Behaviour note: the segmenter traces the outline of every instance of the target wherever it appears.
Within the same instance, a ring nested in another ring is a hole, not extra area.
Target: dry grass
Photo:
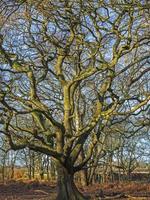
[[[55,183],[44,182],[34,181],[25,181],[21,180],[19,181],[10,181],[4,184],[0,184],[0,200],[50,200],[54,200],[56,197],[56,190]],[[110,196],[112,197],[118,194],[122,193],[135,198],[127,198],[125,199],[150,200],[150,184],[146,183],[128,182],[124,183],[117,183],[105,184],[101,185],[99,184],[95,184],[95,185],[82,188],[80,187],[81,193],[82,191],[85,195],[89,195],[93,198],[91,199],[94,200],[98,199],[96,196],[100,195],[101,191],[103,192],[105,196]]]
[[[47,182],[31,181],[10,181],[4,184],[0,184],[0,200],[31,200],[29,199],[38,200],[54,200],[56,196],[56,194],[55,185],[51,183],[51,184]]]

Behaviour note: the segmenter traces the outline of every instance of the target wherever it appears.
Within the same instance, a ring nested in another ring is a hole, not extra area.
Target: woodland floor
[[[129,182],[127,183],[115,183],[100,185],[96,184],[96,185],[80,188],[81,192],[88,196],[92,196],[91,197],[92,200],[113,199],[128,200],[132,199],[137,200],[150,200],[150,183],[147,183]],[[50,200],[54,200],[56,196],[56,188],[55,184],[50,183],[46,182],[30,181],[10,181],[4,184],[0,184],[0,200]]]

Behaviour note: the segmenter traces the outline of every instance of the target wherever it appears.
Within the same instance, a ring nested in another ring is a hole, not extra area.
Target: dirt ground
[[[126,183],[114,183],[101,185],[97,184],[92,186],[85,187],[83,188],[79,187],[80,191],[86,195],[91,197],[92,200],[109,199],[118,199],[122,200],[126,199],[145,200],[150,200],[150,183],[143,183],[130,182]],[[56,187],[54,183],[43,182],[35,181],[10,181],[4,184],[0,184],[0,200],[32,200],[54,200],[56,196]]]

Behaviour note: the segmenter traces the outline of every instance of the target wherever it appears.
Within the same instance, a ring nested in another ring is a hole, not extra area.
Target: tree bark
[[[74,179],[74,175],[69,173],[67,170],[62,167],[61,166],[58,170],[58,175],[57,192],[57,196],[56,200],[85,200],[89,199],[88,197],[84,197],[79,191],[76,186],[73,179]]]

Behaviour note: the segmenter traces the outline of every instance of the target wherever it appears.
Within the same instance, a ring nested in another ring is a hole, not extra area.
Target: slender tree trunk
[[[11,179],[14,179],[14,163],[12,163],[11,166]]]
[[[85,168],[83,171],[82,169],[80,173],[81,179],[81,185],[83,186],[87,186],[88,185],[87,176],[87,170]]]
[[[2,180],[4,184],[5,181],[5,176],[6,162],[6,154],[5,154],[3,159],[2,170]]]
[[[54,160],[51,158],[50,163],[50,177],[51,181],[57,180],[56,179],[56,172]]]
[[[42,165],[40,171],[40,177],[42,181],[44,178],[44,170]]]
[[[92,185],[94,182],[94,178],[96,167],[94,167],[89,170],[88,179],[88,185]]]
[[[35,176],[35,156],[34,152],[32,152],[31,157],[31,161],[32,165],[31,163],[32,169],[32,177],[34,180]]]
[[[28,174],[30,181],[32,178],[32,167],[31,156],[31,152],[29,148],[29,161]]]
[[[49,157],[47,156],[46,171],[47,175],[47,180],[49,181],[50,180],[49,167]]]
[[[80,193],[75,184],[73,178],[74,180],[74,175],[69,173],[67,170],[62,167],[59,167],[58,170],[58,177],[57,192],[57,196],[56,200],[86,200],[90,198],[85,197]]]
[[[131,181],[131,170],[129,168],[127,173],[128,181]]]

